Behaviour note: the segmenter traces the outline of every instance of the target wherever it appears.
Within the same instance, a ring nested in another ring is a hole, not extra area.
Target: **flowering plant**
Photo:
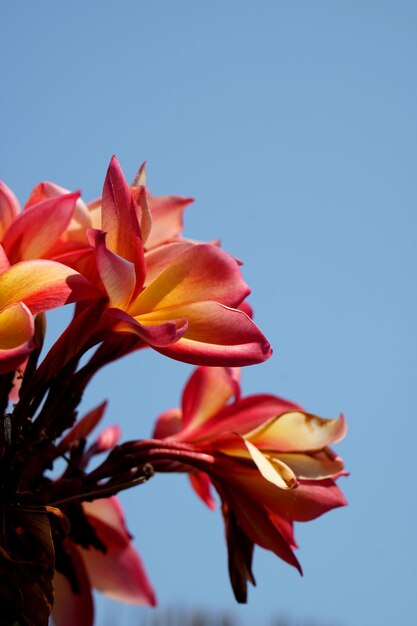
[[[200,243],[182,237],[183,211],[192,199],[174,196],[152,196],[147,188],[143,165],[130,186],[114,156],[108,169],[101,198],[86,205],[81,196],[47,181],[35,187],[22,211],[12,191],[0,182],[0,514],[0,598],[5,624],[46,625],[51,614],[57,626],[76,624],[87,626],[93,623],[92,586],[125,602],[155,605],[155,595],[141,560],[132,545],[116,493],[149,480],[155,472],[186,472],[196,493],[211,508],[215,508],[212,486],[220,496],[228,549],[230,578],[237,601],[247,602],[247,581],[254,583],[251,565],[254,544],[268,549],[301,571],[294,553],[293,521],[307,521],[346,503],[334,480],[344,473],[342,460],[328,447],[346,434],[344,418],[324,419],[311,415],[294,403],[272,395],[240,396],[240,367],[262,362],[271,356],[271,346],[253,321],[246,299],[249,290],[240,273],[239,262],[216,243]],[[86,387],[99,368],[134,351],[149,347],[168,357],[198,366],[183,390],[181,409],[170,409],[157,419],[152,438],[120,443],[119,427],[106,428],[92,442],[90,436],[105,411],[105,402],[79,419],[78,406]],[[73,318],[46,355],[42,355],[46,311],[71,303],[75,303]],[[62,474],[48,472],[62,458],[66,465]],[[104,459],[91,467],[90,460],[104,452]]]

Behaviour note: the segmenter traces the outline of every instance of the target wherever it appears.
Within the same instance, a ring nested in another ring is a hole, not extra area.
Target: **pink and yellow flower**
[[[346,428],[343,416],[336,419],[323,419],[306,413],[294,403],[272,395],[255,395],[241,398],[239,383],[235,371],[229,369],[199,367],[192,376],[183,391],[182,408],[168,411],[159,417],[153,437],[173,450],[178,445],[178,462],[160,467],[164,471],[181,469],[181,449],[186,457],[192,451],[203,454],[203,459],[188,457],[182,465],[188,468],[194,489],[211,509],[215,506],[210,487],[214,485],[221,498],[229,553],[229,571],[237,601],[246,602],[248,581],[254,582],[251,566],[253,546],[257,544],[273,552],[302,572],[293,550],[296,546],[293,532],[293,522],[311,520],[332,509],[347,504],[334,480],[343,473],[343,461],[328,447],[345,436]]]
[[[241,276],[236,260],[215,245],[184,241],[158,246],[146,255],[142,240],[142,228],[149,230],[149,217],[145,189],[128,187],[117,160],[113,157],[106,177],[101,204],[102,228],[89,231],[89,239],[95,250],[97,269],[101,284],[109,299],[108,317],[112,319],[114,332],[135,334],[140,341],[173,358],[187,362],[211,365],[247,365],[265,360],[272,354],[268,342],[247,314],[238,309],[250,291]]]

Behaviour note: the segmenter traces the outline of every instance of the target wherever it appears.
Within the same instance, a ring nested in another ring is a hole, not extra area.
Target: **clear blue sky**
[[[352,475],[340,481],[351,505],[297,529],[305,578],[258,548],[254,568],[259,587],[251,591],[249,606],[237,610],[244,620],[256,614],[261,622],[280,612],[300,621],[315,618],[321,626],[413,626],[416,622],[417,555],[415,466],[417,433],[416,382],[416,321],[417,11],[416,2],[357,1],[160,1],[21,2],[4,3],[0,25],[1,98],[0,103],[0,175],[23,201],[34,184],[46,178],[72,189],[81,187],[87,200],[99,196],[109,157],[116,152],[129,178],[146,158],[152,192],[194,195],[197,203],[186,212],[186,235],[198,239],[222,238],[224,247],[245,261],[243,272],[252,289],[256,319],[276,350],[272,360],[244,371],[243,382],[246,393],[266,391],[290,397],[323,416],[347,415],[351,433],[339,448]],[[235,606],[226,573],[226,555],[220,514],[207,511],[192,495],[183,476],[159,477],[123,498],[131,526],[162,605],[208,606],[217,610]],[[98,378],[84,401],[87,408],[109,397],[109,421],[121,420],[126,438],[148,436],[154,416],[175,404],[190,369],[149,351],[110,368]],[[131,624],[141,616],[143,609],[119,611]],[[100,617],[117,606],[100,602]]]

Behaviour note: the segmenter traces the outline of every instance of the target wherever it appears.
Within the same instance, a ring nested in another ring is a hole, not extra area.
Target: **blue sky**
[[[71,189],[81,188],[87,200],[100,195],[108,160],[116,153],[129,179],[143,160],[148,160],[148,183],[153,192],[192,195],[197,199],[186,215],[186,236],[206,240],[221,237],[224,248],[244,260],[243,274],[251,287],[256,320],[276,350],[270,362],[243,371],[245,393],[265,391],[291,397],[313,412],[330,417],[344,410],[350,426],[349,436],[338,448],[352,475],[340,481],[351,505],[297,529],[304,578],[259,548],[254,561],[258,587],[250,591],[249,606],[235,609],[246,622],[255,615],[266,624],[271,614],[286,614],[297,620],[315,619],[325,626],[415,625],[416,554],[414,464],[417,432],[416,385],[416,296],[417,10],[415,2],[349,1],[174,2],[104,1],[61,3],[20,1],[3,7],[0,34],[2,97],[0,103],[0,175],[23,201],[34,184],[47,178]],[[161,606],[207,606],[215,610],[235,606],[226,573],[226,554],[220,515],[208,511],[195,499],[182,476],[160,477],[123,497],[131,528],[157,590]],[[176,404],[190,368],[148,351],[102,371],[84,400],[86,409],[109,397],[108,421],[121,421],[126,438],[148,436],[155,415]],[[122,609],[126,622],[140,619],[143,609]],[[115,603],[99,601],[99,618],[116,609]],[[64,318],[60,313],[51,316],[54,332]]]

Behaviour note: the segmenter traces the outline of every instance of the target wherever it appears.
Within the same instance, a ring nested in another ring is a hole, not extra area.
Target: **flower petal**
[[[34,332],[34,322],[33,317],[28,308],[23,303],[19,302],[7,307],[0,312],[0,351],[9,350],[15,348],[32,339]]]
[[[276,396],[265,394],[258,394],[239,399],[239,401],[228,406],[224,406],[219,412],[208,417],[202,425],[198,428],[193,429],[192,434],[193,441],[209,440],[226,432],[234,432],[244,435],[273,417],[277,416],[292,410],[299,410],[301,407],[290,401]],[[181,440],[187,435],[181,432]]]
[[[310,454],[294,453],[287,453],[285,454],[279,453],[278,458],[292,469],[298,478],[311,480],[315,479],[334,478],[340,475],[344,468],[344,464],[341,458],[335,455],[329,448],[326,448],[319,452]]]
[[[189,479],[194,490],[203,502],[207,505],[209,509],[214,510],[216,507],[216,502],[213,497],[211,491],[211,482],[209,477],[206,473],[197,471],[189,473]]]
[[[86,299],[96,299],[101,296],[97,289],[82,276],[70,268],[54,261],[44,260],[34,260],[17,263],[0,275],[0,311],[12,304],[22,301],[34,314],[73,302]]]
[[[108,551],[104,554],[94,549],[82,550],[85,565],[92,584],[99,590],[116,599],[133,604],[148,605],[154,606],[156,602],[154,591],[148,579],[141,560],[134,548],[125,526],[121,508],[116,498],[109,498],[97,500],[91,503],[84,503],[83,507],[100,540],[106,545]]]
[[[200,244],[190,248],[178,257],[138,296],[129,309],[130,315],[137,316],[150,312],[200,301],[212,300],[230,306],[238,305],[249,294],[249,288],[243,280],[238,266],[235,260],[221,249],[209,244]]]
[[[6,253],[12,263],[37,258],[44,256],[55,243],[68,226],[74,211],[75,206],[80,194],[77,192],[48,199],[21,213],[10,226],[5,234],[2,242]],[[47,223],[47,227],[41,227]]]
[[[248,439],[258,447],[263,450],[286,452],[299,452],[319,450],[342,439],[346,433],[346,424],[343,414],[337,419],[324,419],[310,414],[299,412],[291,412],[274,418],[247,434]]]
[[[182,418],[181,412],[179,408],[174,408],[167,411],[160,415],[156,421],[153,433],[152,438],[159,439],[163,439],[174,435],[179,432],[180,428],[181,428]]]
[[[152,228],[147,240],[147,247],[152,248],[162,243],[176,238],[180,236],[183,228],[183,212],[186,206],[194,202],[194,199],[180,196],[150,196],[149,203],[152,219]]]
[[[20,210],[20,205],[13,191],[2,181],[0,181],[0,240],[2,239],[5,232],[19,214]]]
[[[252,459],[263,477],[270,482],[281,489],[291,489],[297,486],[297,478],[291,469],[284,463],[278,459],[270,460],[249,441],[243,440],[249,452]]]
[[[250,495],[240,488],[238,482],[232,487],[231,483],[225,488],[224,484],[218,487],[221,497],[226,500],[235,513],[237,521],[251,540],[258,545],[273,552],[282,559],[294,567],[302,574],[301,567],[291,548],[291,544],[285,539],[274,519],[268,512],[262,504],[261,499],[249,497]],[[258,473],[259,478],[257,482],[269,484],[271,490],[277,491],[277,488],[267,481]],[[279,493],[293,494],[296,490],[284,491],[280,490]]]
[[[104,184],[101,206],[102,220],[101,229],[108,233],[107,244],[109,250],[133,263],[135,267],[138,284],[142,286],[145,274],[145,269],[141,234],[134,199],[117,159],[113,156],[109,166]]]
[[[233,396],[239,394],[239,384],[230,368],[216,368],[198,367],[190,378],[184,390],[182,399],[183,419],[181,433],[181,439],[192,436],[190,432],[216,414]],[[188,431],[186,436],[184,431]]]
[[[0,274],[10,267],[10,263],[4,250],[3,246],[0,243]]]
[[[56,571],[54,579],[54,588],[55,598],[52,613],[53,622],[55,626],[92,626],[94,619],[94,609],[90,583],[81,555],[77,547],[70,540],[65,540],[65,549],[75,570],[79,587],[78,594],[72,590],[70,582],[64,575]]]
[[[179,241],[166,244],[153,250],[146,252],[145,256],[146,266],[146,276],[144,284],[145,287],[149,286],[170,264],[187,250],[195,246],[196,244],[190,241]]]
[[[166,348],[158,349],[161,353],[178,360],[198,365],[225,366],[238,367],[263,362],[271,356],[272,352],[270,345],[262,333],[245,313],[222,305],[216,302],[197,302],[181,307],[157,311],[151,314],[138,316],[137,320],[141,323],[151,324],[165,320],[182,318],[188,320],[188,329],[180,340]]]
[[[97,268],[104,286],[109,296],[109,306],[119,308],[123,310],[127,309],[135,289],[136,283],[136,277],[134,264],[109,250],[106,245],[106,235],[103,231],[95,230],[90,230],[88,234],[91,243],[95,245],[96,253]]]
[[[154,319],[153,323],[143,324],[139,322],[126,313],[118,309],[109,309],[108,314],[115,319],[119,320],[114,327],[115,332],[134,334],[150,345],[155,348],[168,346],[176,342],[182,337],[188,326],[188,321],[184,318],[169,320]]]

